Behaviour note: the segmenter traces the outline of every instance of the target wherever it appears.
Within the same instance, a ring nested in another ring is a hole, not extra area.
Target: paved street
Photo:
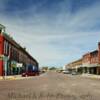
[[[60,73],[54,72],[48,72],[39,76],[34,77],[30,79],[16,80],[12,80],[0,81],[0,100],[100,100],[100,80],[96,79],[93,79],[85,78],[75,75],[77,76],[68,75]]]

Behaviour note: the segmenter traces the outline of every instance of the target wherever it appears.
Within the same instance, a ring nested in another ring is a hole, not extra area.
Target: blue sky
[[[40,64],[40,66],[62,66],[72,61],[79,59],[84,54],[90,51],[97,49],[97,45],[100,40],[100,12],[99,14],[100,6],[100,0],[0,0],[0,23],[6,26],[7,30],[7,34],[8,33],[19,43],[23,46],[25,46],[32,56],[38,60]]]

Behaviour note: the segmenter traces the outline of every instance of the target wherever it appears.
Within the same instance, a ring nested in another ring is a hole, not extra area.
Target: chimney
[[[98,42],[98,61],[100,65],[100,42]]]

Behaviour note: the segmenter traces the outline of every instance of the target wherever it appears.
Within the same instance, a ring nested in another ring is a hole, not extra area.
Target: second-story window
[[[5,39],[4,44],[4,55],[8,56],[9,54],[10,45]]]
[[[7,55],[8,43],[6,40],[6,47],[5,51],[6,49],[5,54]]]
[[[9,44],[9,48],[8,55],[10,58],[11,50],[11,44]]]
[[[6,45],[6,41],[4,41],[4,55],[5,53]]]
[[[5,53],[7,56],[7,42],[6,40],[5,49]]]
[[[9,51],[9,42],[7,42],[7,46],[6,53],[8,57]]]

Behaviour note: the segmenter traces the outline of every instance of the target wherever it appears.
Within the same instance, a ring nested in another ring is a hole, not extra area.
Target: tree
[[[56,70],[58,68],[54,67],[50,67],[52,68],[49,68],[49,70]]]
[[[46,67],[42,67],[41,70],[46,71],[48,70],[48,67],[44,66]]]

